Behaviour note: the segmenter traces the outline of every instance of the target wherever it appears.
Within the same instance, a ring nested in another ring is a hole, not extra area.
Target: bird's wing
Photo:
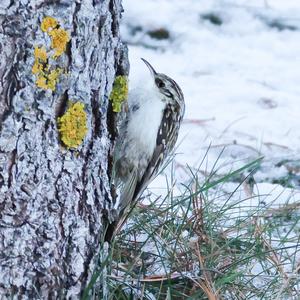
[[[119,208],[120,212],[123,212],[130,204],[134,196],[134,193],[136,189],[138,176],[138,173],[135,167],[131,171],[127,180],[124,184],[121,191],[120,198],[120,206]]]
[[[130,213],[137,203],[138,199],[148,184],[157,167],[161,164],[161,161],[163,153],[162,149],[162,145],[158,145],[155,149],[152,158],[150,162],[151,166],[149,165],[142,179],[138,183],[137,178],[137,170],[135,169],[131,171],[129,178],[122,189],[120,197],[120,211],[119,215],[120,217],[113,225],[112,223],[113,229],[109,229],[110,234],[108,234],[110,241],[112,236],[114,236],[119,232],[126,221]]]
[[[172,117],[173,115],[170,107],[168,106],[164,109],[162,121],[158,130],[155,149],[142,178],[137,184],[133,198],[133,203],[139,197],[157,173],[159,170],[163,162],[166,157],[172,150],[174,146],[177,139],[178,131],[174,130],[175,123]],[[172,134],[176,134],[175,139],[172,139]],[[167,141],[175,141],[170,143]]]
[[[158,130],[156,145],[151,158],[149,162],[148,166],[141,179],[142,180],[138,180],[138,170],[134,169],[132,170],[128,179],[124,185],[121,192],[120,209],[120,219],[113,224],[112,223],[113,229],[113,235],[117,234],[123,225],[126,221],[131,211],[136,204],[138,199],[141,195],[144,190],[148,185],[159,170],[166,156],[173,150],[176,140],[177,140],[178,130],[174,130],[173,126],[176,126],[176,122],[172,119],[173,115],[171,109],[172,108],[167,107],[164,112],[161,124]],[[125,212],[130,206],[131,208],[129,211]],[[175,136],[171,135],[175,134]]]

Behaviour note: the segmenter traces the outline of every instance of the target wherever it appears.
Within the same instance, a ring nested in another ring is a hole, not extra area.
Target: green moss
[[[87,132],[87,117],[86,113],[84,109],[84,104],[80,102],[75,102],[77,103],[70,102],[69,107],[65,113],[62,117],[58,118],[58,128],[62,142],[64,143],[66,147],[71,148],[77,148],[82,142]]]
[[[114,81],[113,86],[113,88],[109,98],[112,102],[113,111],[116,112],[121,112],[122,102],[126,100],[128,96],[128,81],[126,76],[117,76]]]

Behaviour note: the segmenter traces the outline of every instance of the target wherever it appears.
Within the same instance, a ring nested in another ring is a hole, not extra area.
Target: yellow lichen
[[[84,109],[84,104],[80,102],[75,103],[71,102],[68,109],[62,117],[58,118],[58,129],[60,133],[61,139],[65,146],[69,148],[75,148],[79,146],[82,142],[87,132],[87,117],[86,113]]]
[[[41,88],[44,89],[49,89],[53,91],[55,90],[59,75],[61,74],[62,70],[58,68],[54,69],[49,72],[40,72],[37,76],[36,85]]]
[[[46,62],[47,60],[47,53],[45,47],[40,47],[42,48],[36,47],[35,46],[35,50],[34,52],[35,58],[43,62]]]
[[[63,30],[65,29],[57,28],[59,29],[55,29],[49,32],[49,34],[52,40],[51,42],[51,46],[55,51],[54,57],[57,57],[61,55],[65,52],[68,41],[69,43],[70,37],[67,31]]]
[[[39,73],[39,72],[43,71],[43,70],[48,58],[47,59],[47,55],[45,47],[40,47],[42,48],[36,47],[35,48],[34,52],[35,60],[34,64],[32,68],[32,73],[35,74]]]
[[[32,73],[35,74],[36,74],[42,71],[43,67],[41,64],[35,62],[32,68]]]
[[[126,100],[128,96],[128,84],[127,77],[125,76],[117,76],[115,79],[113,84],[113,88],[109,98],[112,102],[113,111],[116,112],[121,112],[122,102]]]
[[[48,88],[52,90],[55,90],[56,85],[58,80],[59,75],[63,72],[62,71],[60,68],[55,68],[57,69],[52,70],[48,76]]]
[[[58,68],[55,69],[51,71],[46,73],[42,72],[38,74],[37,78],[36,83],[37,86],[43,89],[49,89],[53,91],[55,91],[58,80],[59,75],[62,73],[62,70]]]
[[[53,58],[54,57],[55,58],[62,55],[65,50],[66,50],[66,46],[70,39],[70,37],[67,31],[59,27],[59,23],[58,22],[55,18],[47,16],[43,20],[41,26],[42,31],[47,32],[48,34],[51,38],[51,46],[55,51]]]
[[[32,73],[36,75],[36,84],[39,88],[46,89],[55,90],[59,75],[61,74],[62,70],[59,68],[57,68],[50,70],[50,66],[48,64],[48,59],[46,51],[47,50],[43,47],[40,48],[36,46],[34,52],[35,60],[34,64],[32,68]]]
[[[35,47],[34,53],[35,59],[34,64],[32,68],[32,73],[36,75],[36,84],[39,88],[46,89],[55,90],[59,75],[62,73],[62,69],[48,64],[48,57],[47,52],[44,46],[42,47]],[[42,31],[47,33],[51,38],[51,47],[55,52],[52,58],[58,58],[56,57],[61,56],[66,49],[67,44],[70,39],[68,32],[61,28],[57,20],[53,17],[47,16],[42,20],[41,27]]]
[[[52,30],[58,26],[58,23],[56,19],[52,17],[48,17],[50,16],[44,18],[41,24],[41,27],[42,31],[47,32],[50,30]]]
[[[47,83],[47,79],[42,73],[40,74],[39,74],[36,80],[36,85],[40,88],[44,89],[48,89]]]

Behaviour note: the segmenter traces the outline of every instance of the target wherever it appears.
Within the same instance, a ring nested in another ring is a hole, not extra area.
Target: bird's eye
[[[156,78],[158,79],[155,79],[155,81],[156,85],[160,88],[164,88],[165,87],[165,83],[160,79]]]

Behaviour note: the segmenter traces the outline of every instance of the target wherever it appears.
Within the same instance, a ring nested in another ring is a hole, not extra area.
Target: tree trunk
[[[116,75],[128,75],[127,51],[119,39],[119,23],[122,9],[120,0],[1,0],[0,7],[0,251],[0,296],[6,298],[16,296],[23,299],[52,298],[78,298],[88,282],[97,263],[101,242],[108,220],[112,219],[113,203],[110,188],[111,157],[115,126],[109,95]],[[83,103],[87,122],[87,132],[81,144],[73,148],[62,142],[62,134],[59,130],[59,117],[63,116],[70,106],[70,101]],[[66,41],[56,40],[54,33],[67,32]],[[55,24],[42,25],[46,17]],[[46,60],[42,56],[45,51],[47,56]],[[35,48],[42,52],[35,54]]]

